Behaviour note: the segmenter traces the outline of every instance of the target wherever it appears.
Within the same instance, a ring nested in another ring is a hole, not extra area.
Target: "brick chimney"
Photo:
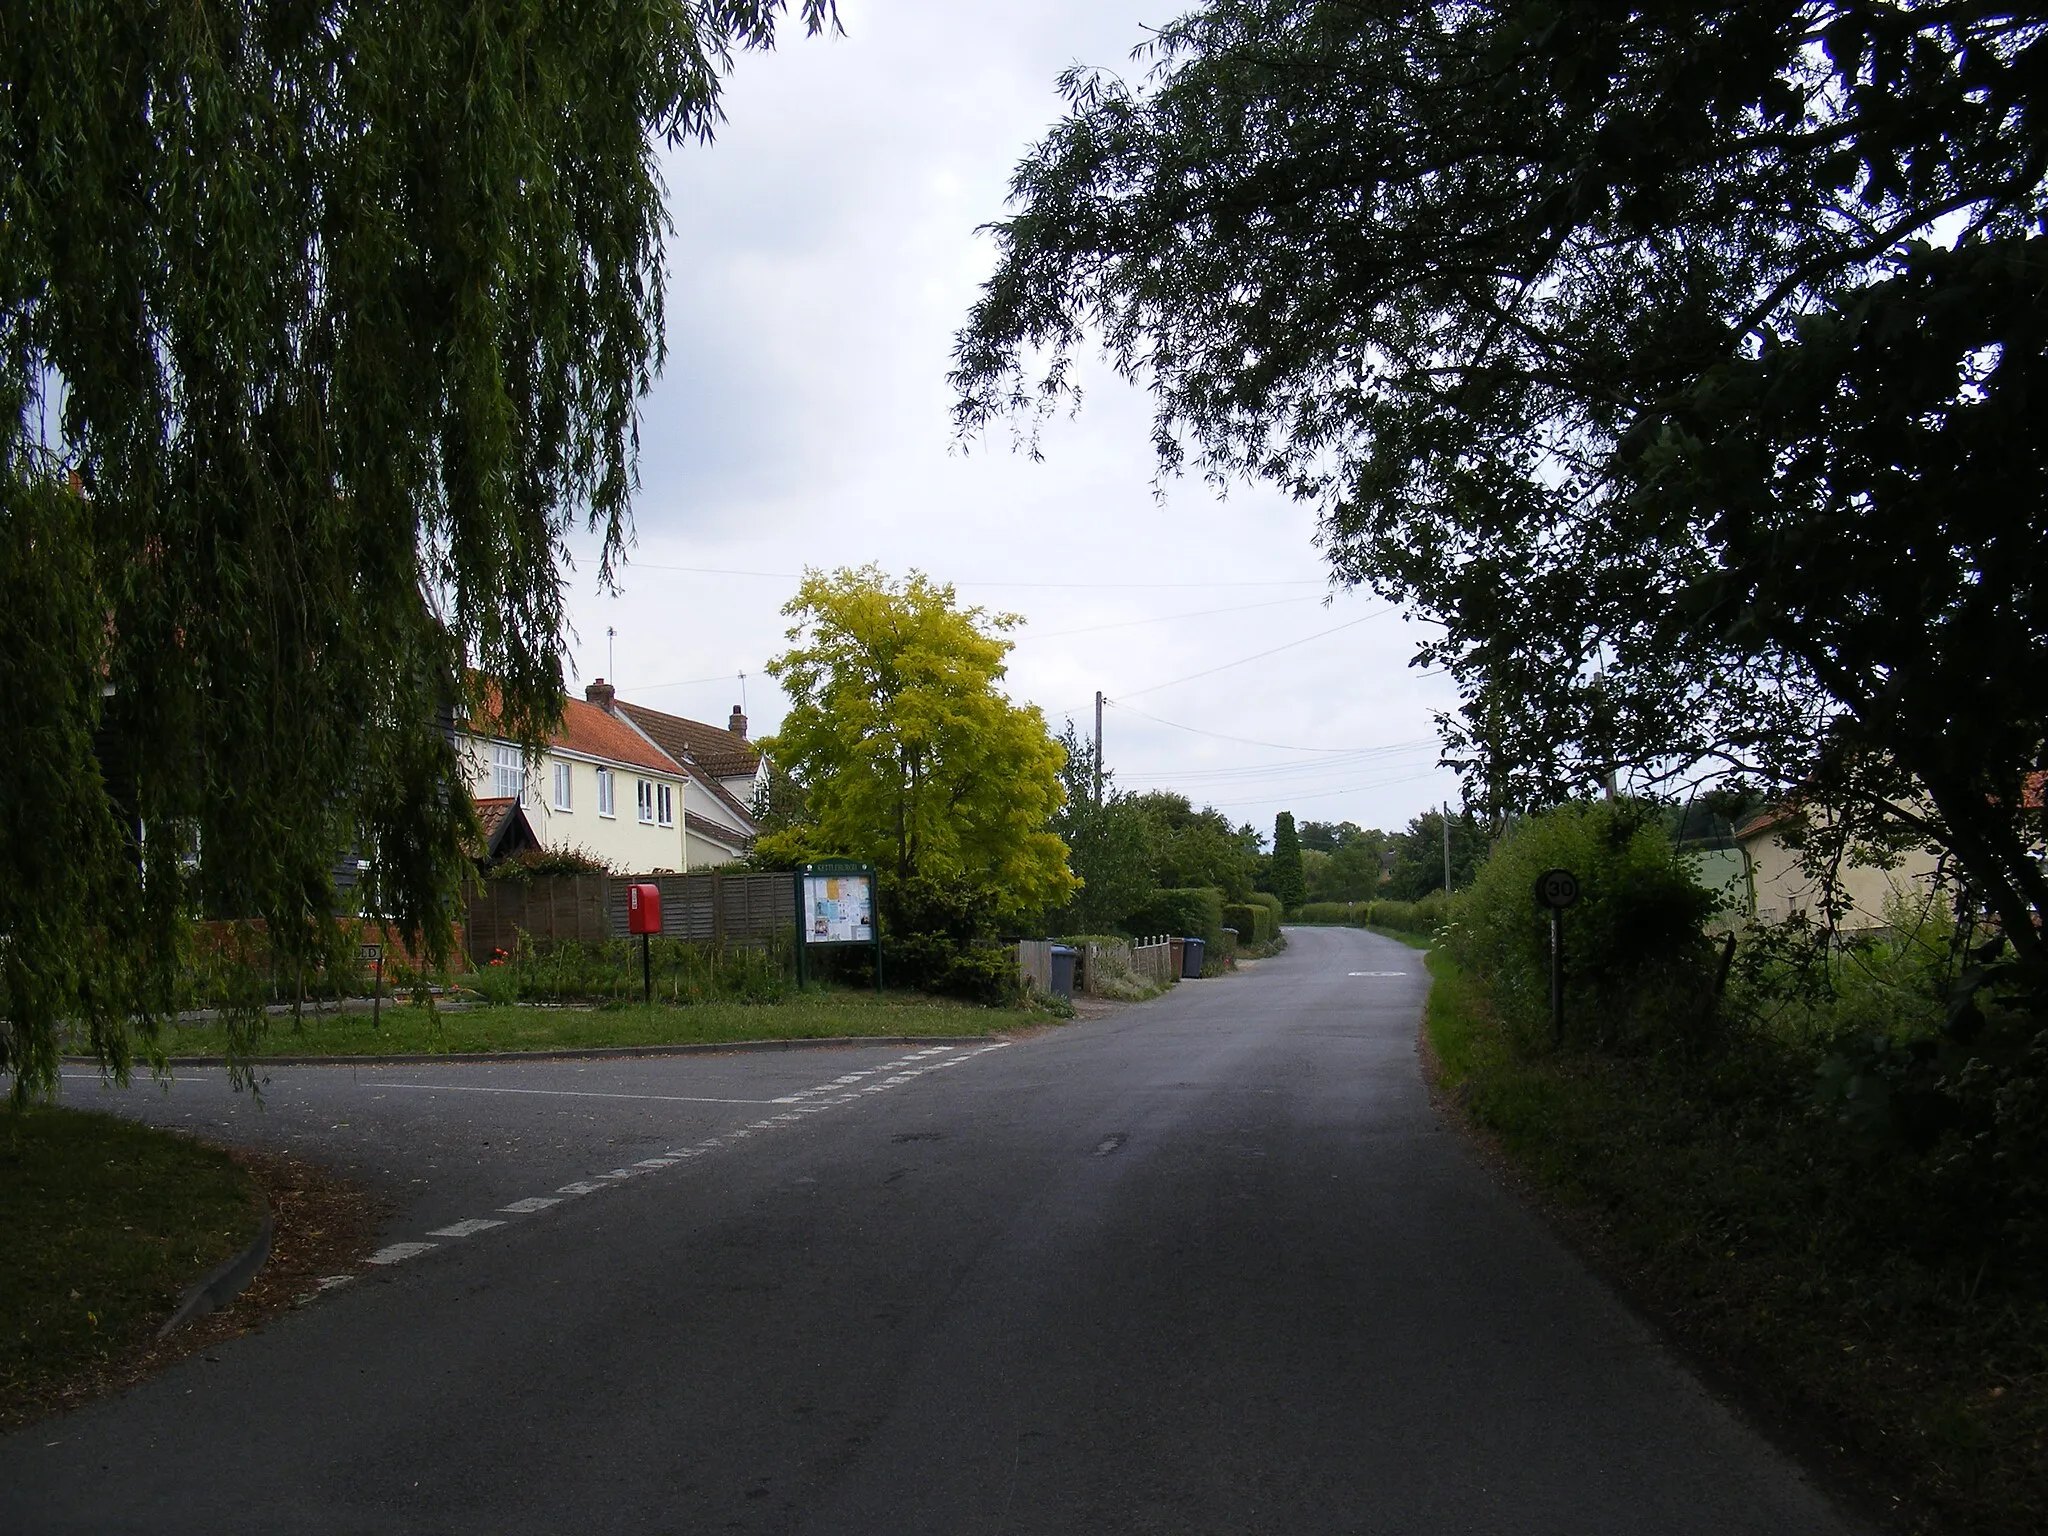
[[[609,713],[614,713],[615,688],[600,677],[587,686],[585,692],[588,701]]]
[[[748,721],[740,706],[735,705],[732,710],[728,725],[729,732],[743,741],[747,738]]]

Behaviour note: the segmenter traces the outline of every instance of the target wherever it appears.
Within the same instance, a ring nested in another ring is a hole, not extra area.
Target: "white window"
[[[611,769],[600,768],[596,770],[598,799],[598,814],[605,818],[615,817],[615,775]]]
[[[572,763],[558,761],[554,766],[554,787],[553,804],[555,811],[572,811],[573,773]]]
[[[651,824],[655,821],[654,806],[654,784],[650,781],[640,778],[637,782],[637,804],[639,821],[644,824]]]
[[[525,765],[523,755],[516,747],[496,743],[493,748],[493,795],[497,798],[523,799],[525,788]]]
[[[673,791],[671,785],[661,784],[656,787],[657,820],[661,826],[670,827],[674,826]]]

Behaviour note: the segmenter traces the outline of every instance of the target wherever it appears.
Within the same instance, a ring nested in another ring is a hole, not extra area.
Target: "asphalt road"
[[[0,1530],[12,1532],[1502,1532],[1839,1532],[1853,1530],[1792,1467],[1702,1390],[1532,1216],[1496,1186],[1427,1105],[1414,1050],[1424,979],[1415,953],[1361,932],[1309,929],[1257,970],[1019,1043],[574,1063],[274,1071],[260,1109],[209,1074],[105,1097],[122,1111],[306,1153],[379,1182],[402,1198],[381,1263],[273,1327],[180,1366],[126,1396],[0,1440]],[[73,1103],[99,1100],[95,1084],[70,1082]]]

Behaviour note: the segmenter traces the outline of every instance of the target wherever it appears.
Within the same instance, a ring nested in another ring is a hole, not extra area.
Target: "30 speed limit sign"
[[[1577,902],[1580,892],[1578,879],[1569,870],[1554,868],[1543,872],[1535,881],[1536,900],[1545,907],[1558,911]]]

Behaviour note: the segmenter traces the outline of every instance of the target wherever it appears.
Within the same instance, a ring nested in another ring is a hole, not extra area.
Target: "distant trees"
[[[804,821],[763,837],[761,854],[768,859],[834,855],[871,860],[883,878],[885,899],[920,881],[919,910],[947,901],[997,924],[1064,905],[1076,888],[1067,850],[1052,824],[1067,800],[1060,776],[1065,757],[1036,707],[1015,706],[999,689],[1015,616],[957,607],[954,589],[916,573],[900,583],[872,567],[809,574],[783,611],[792,619],[791,648],[768,665],[791,699],[782,727],[762,745],[800,789]]]
[[[1429,810],[1412,819],[1407,828],[1391,838],[1395,859],[1383,893],[1392,899],[1413,901],[1444,889],[1445,865],[1445,816],[1441,810]],[[1451,888],[1458,891],[1470,885],[1489,852],[1489,841],[1479,820],[1468,810],[1450,819]]]
[[[1361,828],[1350,822],[1335,823],[1303,822],[1298,831],[1303,850],[1306,901],[1351,901],[1371,899],[1381,894],[1391,840],[1381,830]]]

